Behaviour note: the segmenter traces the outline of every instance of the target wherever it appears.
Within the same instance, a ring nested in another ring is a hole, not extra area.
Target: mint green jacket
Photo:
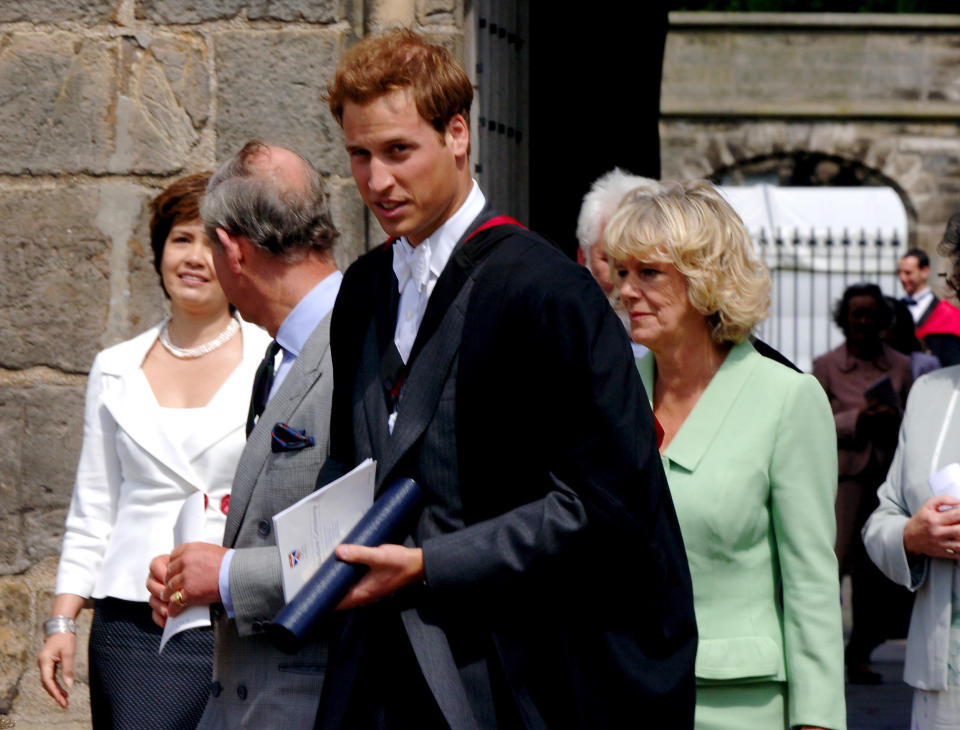
[[[758,354],[749,341],[734,346],[661,458],[677,512],[691,570],[699,638],[696,671],[698,685],[722,683],[733,685],[762,681],[786,681],[790,725],[810,725],[836,729],[845,728],[842,636],[837,562],[834,554],[837,453],[834,419],[825,394],[814,376],[800,374]],[[649,354],[637,363],[648,397],[652,398],[655,362]]]

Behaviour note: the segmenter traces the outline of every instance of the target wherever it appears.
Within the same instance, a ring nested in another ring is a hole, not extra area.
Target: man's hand
[[[163,600],[162,596],[165,586],[165,581],[170,555],[165,554],[156,557],[151,561],[146,586],[150,596],[148,602],[152,609],[152,620],[161,627],[165,626],[167,615],[167,601]]]
[[[337,558],[345,562],[366,564],[371,568],[350,591],[337,607],[337,610],[345,610],[377,601],[412,583],[422,580],[425,576],[422,549],[390,544],[381,545],[375,548],[357,545],[341,544],[336,549]]]
[[[960,559],[960,507],[941,511],[938,507],[960,505],[960,500],[948,495],[941,495],[930,499],[910,518],[904,529],[903,540],[906,551],[913,554],[922,554],[937,558]]]
[[[203,542],[193,542],[179,545],[171,552],[165,580],[165,587],[160,598],[168,603],[168,616],[175,617],[185,608],[172,599],[178,591],[186,604],[210,604],[221,600],[219,589],[219,576],[220,566],[227,548]]]

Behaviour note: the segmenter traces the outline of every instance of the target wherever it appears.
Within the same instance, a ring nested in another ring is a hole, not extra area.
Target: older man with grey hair
[[[607,223],[616,211],[625,195],[638,187],[656,191],[661,187],[656,180],[628,173],[617,167],[595,180],[582,202],[577,225],[577,237],[579,242],[578,261],[588,268],[604,292],[613,308],[629,332],[629,323],[620,301],[618,288],[609,265],[603,243],[603,234]],[[635,357],[639,358],[648,351],[642,346],[631,342]]]
[[[247,428],[249,436],[235,475],[222,547],[201,543],[186,543],[152,561],[148,583],[155,620],[161,625],[188,605],[209,604],[215,632],[214,675],[200,728],[272,727],[281,722],[286,730],[313,727],[326,666],[327,642],[321,636],[292,656],[278,653],[267,640],[263,628],[283,605],[281,559],[272,529],[272,516],[310,493],[327,455],[332,386],[329,340],[330,315],[342,278],[334,262],[332,248],[338,235],[330,217],[328,193],[323,179],[303,157],[286,149],[252,141],[221,166],[209,182],[200,212],[214,245],[214,263],[221,286],[243,317],[264,327],[274,338],[256,376]]]

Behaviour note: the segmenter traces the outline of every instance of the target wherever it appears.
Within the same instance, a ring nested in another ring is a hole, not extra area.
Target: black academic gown
[[[330,463],[347,469],[369,455],[378,459],[378,488],[403,475],[415,478],[426,492],[426,506],[406,544],[423,547],[427,582],[373,606],[346,612],[333,643],[317,727],[629,727],[692,728],[696,639],[691,583],[679,528],[658,453],[653,419],[622,326],[588,273],[533,233],[511,226],[490,229],[458,247],[434,289],[412,353],[393,436],[385,430],[389,408],[381,359],[393,340],[397,294],[390,247],[381,247],[360,258],[346,273],[334,312],[331,336],[335,384]]]
[[[960,364],[960,335],[948,332],[928,333],[920,338],[926,349],[938,359],[941,367],[947,367],[953,365]],[[933,295],[914,327],[920,331],[940,304],[940,300],[937,296]]]

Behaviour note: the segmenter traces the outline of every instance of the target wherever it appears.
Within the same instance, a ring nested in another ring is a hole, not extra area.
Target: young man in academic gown
[[[329,89],[331,110],[342,127],[358,191],[391,239],[361,258],[346,273],[331,324],[335,392],[330,459],[320,479],[328,479],[370,456],[378,461],[378,490],[400,477],[413,477],[424,491],[424,506],[403,545],[339,546],[339,558],[371,566],[341,605],[317,725],[324,728],[692,727],[696,638],[690,578],[675,512],[662,471],[654,423],[621,324],[588,273],[536,235],[490,211],[468,168],[470,80],[448,51],[402,29],[362,41],[347,52]]]

